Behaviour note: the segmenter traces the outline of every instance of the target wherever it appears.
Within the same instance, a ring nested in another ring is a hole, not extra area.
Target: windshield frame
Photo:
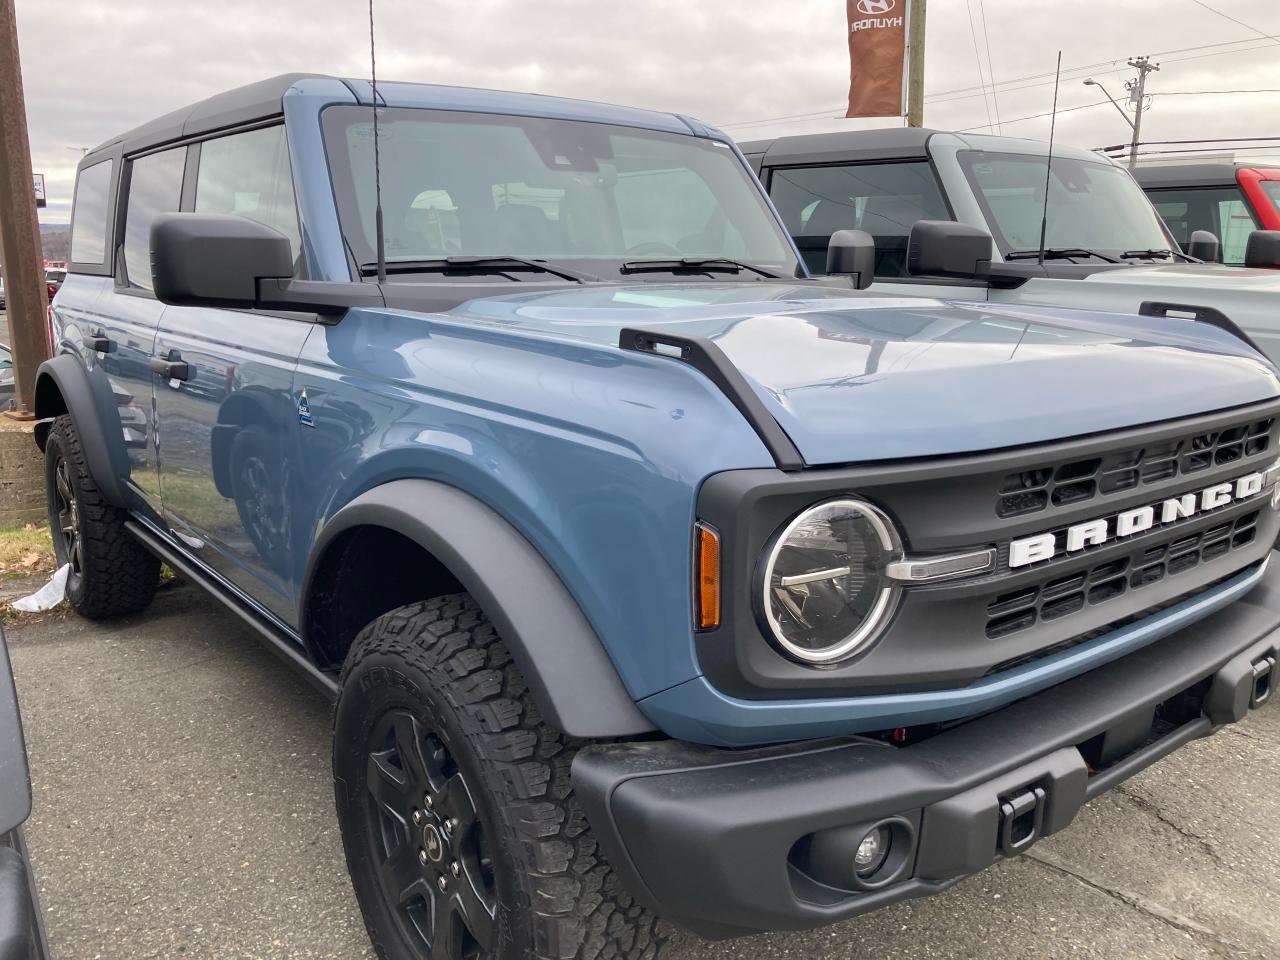
[[[995,214],[973,168],[975,157],[986,157],[998,160],[1035,164],[1043,172],[1050,161],[1049,156],[1013,151],[972,148],[957,151],[956,160],[980,209],[1002,259],[1012,253],[1029,248],[1013,244],[1007,239],[999,219]],[[1094,243],[1077,243],[1063,244],[1047,241],[1046,248],[1066,246],[1083,247],[1115,259],[1133,250],[1168,249],[1173,254],[1162,262],[1175,262],[1180,249],[1149,197],[1126,170],[1107,160],[1057,155],[1051,159],[1054,164],[1064,161],[1081,164],[1110,171],[1106,174],[1125,178],[1132,190],[1141,198],[1142,204],[1149,212],[1161,243],[1155,244],[1139,241],[1131,247],[1104,247]],[[1053,224],[1053,208],[1049,207],[1049,225]],[[1143,261],[1136,259],[1127,261],[1136,265]]]
[[[393,105],[379,110],[379,118],[437,119],[452,124],[536,121],[593,126],[627,136],[713,146],[727,153],[762,217],[761,223],[769,226],[784,257],[781,261],[757,261],[741,256],[788,281],[809,276],[796,247],[764,189],[735,144],[725,137],[675,133],[643,126],[506,112],[464,111],[426,107]],[[368,238],[357,193],[350,155],[335,135],[368,114],[368,108],[345,104],[330,104],[320,112],[320,123],[326,163],[346,256],[354,279],[361,279],[361,265],[374,262],[377,256]],[[746,268],[735,277],[719,271],[704,274],[681,270],[669,274],[654,272],[637,277],[621,269],[624,262],[647,259],[670,260],[668,255],[580,257],[559,255],[550,250],[544,255],[523,253],[519,256],[601,277],[607,283],[638,283],[660,278],[665,282],[748,280],[765,279]],[[451,275],[447,279],[437,273],[429,282],[492,282],[508,273],[497,270],[468,276]],[[484,258],[508,255],[507,251],[494,250],[482,253],[464,249],[459,256]],[[422,280],[422,274],[397,270],[396,280]],[[716,257],[697,257],[693,259],[727,259],[727,251]],[[393,266],[397,258],[388,255],[387,264]],[[386,155],[382,160],[385,185]],[[716,196],[717,208],[725,209]]]

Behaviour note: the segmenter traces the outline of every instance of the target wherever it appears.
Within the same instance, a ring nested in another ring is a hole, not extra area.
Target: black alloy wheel
[[[424,960],[469,960],[487,955],[495,943],[497,897],[492,856],[469,786],[441,738],[405,709],[392,709],[373,727],[368,748],[367,786],[374,802],[369,805],[368,842],[385,903],[391,905],[406,943]]]
[[[68,579],[77,581],[83,576],[83,557],[79,508],[71,480],[68,462],[64,456],[58,455],[53,465],[54,479],[54,506],[62,547],[62,559],[72,567]]]

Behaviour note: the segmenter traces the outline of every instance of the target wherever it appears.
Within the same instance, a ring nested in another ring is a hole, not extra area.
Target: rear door
[[[150,227],[157,214],[179,210],[187,148],[179,147],[125,159],[118,208],[124,217],[115,236],[115,281],[95,304],[99,322],[90,326],[86,349],[94,349],[110,383],[130,466],[130,483],[154,513],[160,512],[157,434],[153,402],[154,375],[149,366],[157,327],[165,308],[152,293],[149,240]]]
[[[300,480],[296,472],[298,409],[291,392],[297,358],[315,317],[207,308],[169,307],[163,316],[154,348],[158,359],[181,365],[182,379],[156,377],[156,407],[161,425],[161,483],[165,521],[194,557],[291,626],[295,618],[292,555],[293,526],[290,517],[289,488]],[[284,127],[279,124],[231,133],[193,145],[186,210],[243,216],[272,226],[290,238],[296,258],[300,249],[299,230]]]

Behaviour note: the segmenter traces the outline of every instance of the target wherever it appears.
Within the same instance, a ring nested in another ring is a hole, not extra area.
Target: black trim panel
[[[622,328],[619,334],[619,349],[651,354],[684,362],[703,374],[726,396],[757,434],[770,453],[779,469],[786,471],[801,470],[805,465],[803,457],[787,433],[769,412],[746,379],[713,341],[703,337],[627,328]],[[662,351],[661,345],[678,350],[678,354]]]

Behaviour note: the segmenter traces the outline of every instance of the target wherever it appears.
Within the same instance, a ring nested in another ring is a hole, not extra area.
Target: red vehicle
[[[1185,252],[1192,233],[1197,230],[1209,230],[1221,240],[1221,261],[1229,265],[1244,265],[1247,238],[1254,230],[1280,230],[1280,165],[1248,164],[1225,160],[1184,164],[1142,165],[1140,160],[1133,174],[1153,203]]]

